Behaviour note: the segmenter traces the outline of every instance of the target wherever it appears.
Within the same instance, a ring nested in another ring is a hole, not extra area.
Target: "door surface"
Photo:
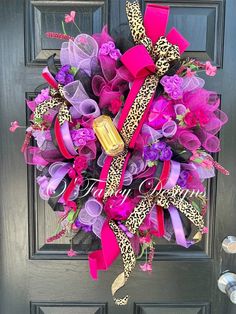
[[[141,272],[138,266],[122,292],[128,292],[131,296],[128,306],[122,307],[115,306],[111,297],[110,286],[122,267],[121,260],[117,261],[108,272],[100,274],[99,281],[94,282],[90,279],[86,253],[81,254],[71,259],[65,254],[69,246],[67,241],[47,244],[45,239],[54,231],[55,217],[49,206],[39,199],[35,179],[36,174],[35,169],[25,166],[20,147],[24,137],[24,129],[12,134],[8,130],[10,121],[18,119],[21,125],[26,125],[27,115],[24,99],[34,95],[35,87],[43,83],[41,72],[48,56],[59,49],[60,41],[47,39],[43,34],[47,31],[61,31],[61,21],[67,12],[74,9],[78,15],[79,25],[83,32],[91,33],[99,32],[104,24],[108,23],[109,29],[115,31],[121,24],[121,29],[129,34],[125,12],[125,0],[73,1],[53,0],[0,0],[0,111],[1,178],[0,213],[0,281],[1,285],[0,304],[0,314],[125,314],[130,313],[141,314],[236,314],[236,305],[231,304],[227,297],[217,290],[217,279],[222,271],[226,269],[236,272],[236,256],[229,256],[221,251],[221,241],[228,235],[236,235],[236,186],[235,158],[236,154],[236,82],[235,78],[236,24],[236,0],[159,0],[158,3],[171,6],[170,26],[176,26],[191,43],[187,55],[210,61],[218,66],[219,70],[217,76],[207,82],[207,88],[218,91],[222,100],[222,109],[228,114],[230,121],[220,134],[222,141],[222,151],[218,156],[219,161],[232,173],[228,178],[220,174],[208,183],[207,191],[209,200],[207,222],[209,233],[200,244],[187,250],[164,241],[160,242],[156,249],[154,266],[151,274]],[[140,0],[143,11],[147,2],[158,2],[154,1]]]

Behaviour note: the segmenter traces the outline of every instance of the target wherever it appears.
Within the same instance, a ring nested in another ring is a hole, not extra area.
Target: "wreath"
[[[71,238],[71,248],[68,252],[68,256],[74,256],[78,253],[73,249],[73,240],[77,237],[82,251],[85,241],[89,253],[88,257],[91,277],[97,279],[98,270],[106,270],[121,253],[124,270],[112,283],[112,294],[117,305],[127,304],[128,296],[116,298],[114,293],[126,283],[138,259],[145,253],[146,262],[139,265],[142,271],[151,271],[155,245],[161,237],[187,248],[201,240],[203,234],[208,231],[203,222],[207,204],[204,181],[215,176],[215,168],[228,176],[228,172],[213,159],[213,153],[220,151],[220,141],[216,134],[227,121],[227,115],[219,109],[220,100],[216,92],[204,89],[205,80],[198,75],[202,72],[213,77],[218,69],[209,62],[203,63],[195,59],[180,57],[190,43],[174,28],[165,36],[170,7],[147,4],[144,21],[137,1],[131,3],[127,1],[126,9],[131,35],[131,40],[122,39],[122,34],[116,35],[116,40],[108,34],[107,26],[98,34],[89,35],[81,33],[75,22],[76,14],[73,10],[65,16],[65,23],[74,23],[80,33],[74,38],[66,34],[63,22],[64,34],[48,32],[46,36],[63,40],[60,52],[60,67],[55,62],[54,55],[48,58],[47,65],[41,73],[47,84],[34,99],[27,100],[28,107],[32,112],[22,149],[27,164],[36,166],[39,173],[37,179],[40,197],[49,204],[58,217],[58,230],[46,241],[51,242],[65,235]],[[13,133],[19,126],[18,121],[13,121],[10,128]]]

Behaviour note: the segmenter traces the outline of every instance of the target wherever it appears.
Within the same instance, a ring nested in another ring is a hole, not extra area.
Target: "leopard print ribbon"
[[[118,190],[120,183],[120,178],[121,178],[124,167],[125,162],[128,151],[125,149],[123,152],[114,158],[112,160],[107,177],[107,180],[105,192],[103,198],[104,203],[108,198],[114,194],[114,192]]]
[[[133,136],[154,93],[159,82],[159,78],[167,72],[170,66],[171,61],[180,59],[180,55],[178,46],[170,44],[165,37],[161,37],[153,47],[151,39],[146,36],[143,20],[139,4],[137,1],[131,3],[127,1],[126,6],[126,10],[131,32],[134,40],[135,44],[143,44],[152,57],[157,67],[156,73],[147,76],[132,105],[120,131],[120,133],[127,147],[128,147]],[[119,161],[121,156],[117,156],[112,159],[108,174],[108,181],[106,185],[104,196],[104,201],[110,196],[114,194],[119,186],[124,163]],[[116,176],[112,175],[116,172]],[[124,155],[123,158],[125,161]]]
[[[140,200],[126,221],[125,226],[132,235],[136,233],[153,206],[155,204],[164,208],[168,208],[170,205],[174,205],[177,208],[198,228],[199,232],[197,232],[193,238],[196,242],[200,241],[203,232],[204,226],[204,220],[202,216],[191,204],[187,199],[185,199],[186,196],[180,186],[177,185],[171,189],[167,190],[157,191],[152,194],[148,194]],[[124,268],[124,272],[119,275],[115,280],[112,285],[112,293],[113,297],[117,290],[124,286],[130,275],[130,274],[135,267],[136,262],[135,255],[133,250],[129,239],[123,231],[118,227],[114,221],[110,221],[109,224],[115,235],[120,249],[123,261]],[[118,305],[123,305],[127,304],[129,296],[126,296],[120,299],[114,298],[115,303]]]
[[[179,47],[175,45],[170,44],[164,36],[160,37],[156,44],[153,46],[151,39],[147,37],[143,23],[143,18],[138,1],[131,3],[127,0],[126,5],[126,11],[132,36],[134,40],[135,44],[143,44],[156,64],[156,72],[147,77],[138,93],[121,129],[120,133],[127,147],[128,147],[130,142],[152,97],[159,82],[159,78],[165,74],[169,70],[171,61],[180,59]],[[135,234],[154,204],[167,208],[172,204],[180,210],[192,223],[198,227],[200,235],[203,231],[204,227],[204,221],[201,215],[182,194],[182,189],[178,186],[169,190],[157,191],[152,195],[146,195],[136,206],[126,221],[125,226],[131,233]],[[126,282],[135,266],[136,261],[134,253],[129,239],[122,230],[118,227],[114,221],[110,221],[110,226],[116,236],[123,260],[124,270],[115,280],[112,285],[112,293],[115,303],[119,305],[127,304],[128,300],[128,295],[121,299],[114,298],[114,295]],[[114,194],[119,186],[127,151],[120,156],[114,157],[111,163],[108,175],[104,199]],[[199,234],[195,238],[199,238]]]
[[[148,195],[141,200],[136,206],[124,224],[131,233],[135,234],[138,229],[149,212],[154,204],[162,207],[168,209],[170,205],[173,205],[189,219],[199,230],[202,234],[204,227],[204,220],[202,216],[183,195],[183,191],[180,186],[177,185],[172,188],[173,189],[158,191],[152,195]]]
[[[63,88],[63,86],[59,84],[58,86],[58,90],[57,90],[53,88],[50,89],[50,93],[51,99],[47,100],[43,102],[37,106],[34,112],[34,122],[37,126],[41,124],[42,116],[48,112],[49,110],[54,108],[60,106],[58,114],[58,119],[61,126],[65,121],[71,121],[71,116],[68,107],[68,103],[64,97]]]
[[[126,12],[128,19],[131,32],[135,44],[140,44],[144,45],[147,50],[156,64],[157,68],[157,73],[158,77],[163,76],[168,70],[170,66],[171,61],[180,59],[180,54],[178,45],[173,45],[162,35],[153,47],[151,39],[147,37],[143,23],[143,19],[138,1],[131,3],[128,0],[126,3]]]
[[[136,258],[130,241],[126,234],[123,232],[121,230],[113,220],[112,219],[109,223],[110,228],[111,228],[116,236],[121,252],[124,268],[124,272],[121,273],[115,280],[112,285],[112,296],[113,294],[113,297],[117,290],[124,286],[130,275],[136,264]],[[127,304],[129,297],[127,294],[126,296],[120,299],[114,298],[115,303],[118,305],[123,305]]]

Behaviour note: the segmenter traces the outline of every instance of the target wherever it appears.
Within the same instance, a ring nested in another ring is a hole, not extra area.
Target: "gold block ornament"
[[[105,115],[102,115],[98,117],[93,121],[93,129],[106,154],[110,156],[116,156],[122,152],[123,152],[124,148],[124,143],[118,131],[113,123],[111,118],[110,117]]]

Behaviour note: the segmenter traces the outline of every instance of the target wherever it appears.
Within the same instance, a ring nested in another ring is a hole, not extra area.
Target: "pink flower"
[[[217,67],[216,66],[212,66],[212,65],[208,60],[205,65],[205,70],[207,75],[210,76],[215,76],[217,71]]]
[[[67,251],[67,255],[70,257],[76,256],[77,254],[77,252],[72,249],[71,249]]]
[[[141,265],[140,266],[141,270],[145,272],[151,272],[152,270],[152,265],[151,264],[146,262],[147,263],[145,263]]]
[[[195,113],[189,112],[185,115],[184,120],[185,124],[189,127],[195,127],[197,124],[197,119],[195,115],[193,114]]]
[[[79,156],[75,158],[74,163],[74,167],[77,173],[80,174],[81,172],[82,171],[86,169],[88,165],[87,160],[85,156]]]
[[[195,113],[196,116],[200,125],[202,126],[206,125],[209,121],[210,119],[208,115],[207,116],[207,112],[204,112],[204,111],[200,109],[201,110],[197,110]]]
[[[65,15],[65,23],[72,23],[70,22],[74,23],[76,12],[75,11],[71,11],[70,13]]]
[[[73,201],[69,201],[69,199],[66,203],[66,207],[67,206],[69,210],[71,209],[75,211],[76,211],[77,207],[76,203]]]
[[[140,237],[139,239],[140,243],[144,244],[145,243],[150,243],[151,242],[151,238],[150,235],[146,235],[145,237]]]
[[[109,105],[109,110],[114,114],[116,114],[119,110],[122,104],[122,102],[120,98],[114,98],[116,99],[112,99],[111,102],[110,107]]]
[[[12,124],[11,125],[9,129],[10,132],[15,132],[17,128],[21,127],[20,126],[18,122],[19,121],[14,121],[10,123]]]
[[[110,219],[119,220],[124,220],[128,218],[132,211],[135,206],[135,205],[130,198],[126,198],[121,195],[117,196],[112,196],[109,198],[108,199],[104,207],[104,209],[107,215]]]
[[[189,68],[187,68],[186,77],[193,77],[194,76],[196,72],[193,71]]]

